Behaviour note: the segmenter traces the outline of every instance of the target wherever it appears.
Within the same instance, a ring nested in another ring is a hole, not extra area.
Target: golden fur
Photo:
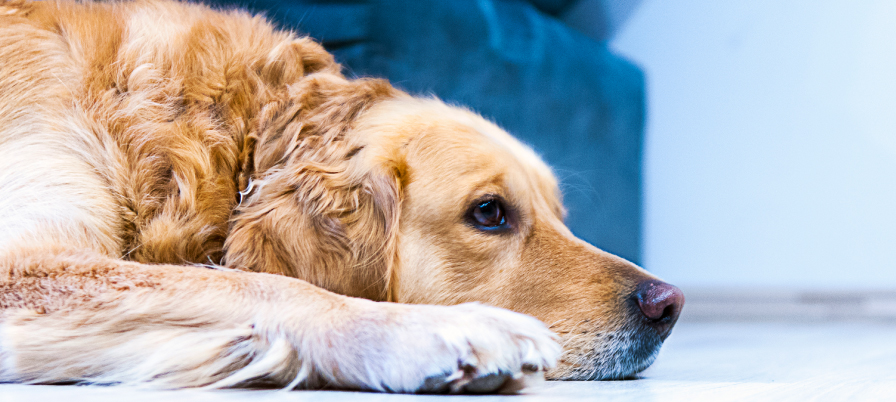
[[[331,56],[312,40],[272,28],[264,19],[238,11],[214,11],[202,6],[161,0],[107,3],[0,0],[0,268],[0,381],[149,383],[167,386],[232,386],[267,383],[290,387],[333,387],[396,391],[485,391],[516,386],[555,365],[559,350],[551,333],[534,319],[485,305],[437,306],[476,301],[532,315],[560,334],[564,353],[549,377],[567,379],[619,378],[641,371],[651,363],[662,340],[632,322],[628,296],[649,274],[574,237],[564,225],[559,191],[550,170],[533,152],[494,125],[468,111],[435,100],[414,98],[377,79],[346,80]],[[513,231],[498,234],[481,232],[463,220],[470,204],[483,196],[497,196],[513,208]]]

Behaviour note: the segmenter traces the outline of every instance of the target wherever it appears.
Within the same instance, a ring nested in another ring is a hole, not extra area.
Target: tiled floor
[[[826,324],[750,323],[692,323],[684,322],[674,330],[656,364],[645,372],[640,380],[605,382],[550,382],[521,396],[481,396],[459,397],[396,395],[339,392],[215,391],[183,391],[153,392],[114,387],[85,387],[0,385],[0,402],[25,401],[195,401],[372,401],[406,402],[429,401],[469,401],[484,402],[498,400],[525,402],[586,400],[603,401],[757,401],[798,401],[821,400],[848,401],[873,400],[896,400],[896,323],[830,323]]]

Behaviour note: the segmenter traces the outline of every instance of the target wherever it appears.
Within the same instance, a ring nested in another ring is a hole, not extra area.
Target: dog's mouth
[[[548,373],[547,378],[557,380],[610,380],[629,379],[649,367],[655,360],[664,341],[669,335],[677,320],[684,304],[684,296],[678,288],[655,279],[641,281],[632,293],[624,297],[623,315],[606,321],[587,319],[570,326],[562,320],[551,327],[562,338],[563,352],[556,368]]]
[[[649,328],[627,328],[616,331],[594,333],[586,330],[575,331],[562,335],[563,353],[556,368],[547,373],[548,379],[555,380],[612,380],[633,379],[639,373],[646,369],[655,361],[663,342],[661,335]],[[640,327],[639,324],[631,327]]]

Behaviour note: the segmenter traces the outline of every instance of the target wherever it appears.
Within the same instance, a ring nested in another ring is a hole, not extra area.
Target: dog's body
[[[533,318],[480,304],[445,307],[419,305],[479,301],[533,315],[548,323],[564,340],[564,358],[549,376],[570,379],[619,378],[645,369],[651,362],[681,309],[681,293],[632,265],[576,239],[562,224],[562,208],[553,175],[533,152],[475,114],[428,99],[415,99],[378,80],[345,81],[332,57],[313,41],[275,30],[262,19],[239,12],[215,12],[202,6],[160,1],[91,4],[0,0],[0,272],[0,381],[157,383],[167,386],[235,386],[262,382],[283,386],[332,387],[398,391],[488,391],[514,385],[553,366],[559,351],[549,330]]]

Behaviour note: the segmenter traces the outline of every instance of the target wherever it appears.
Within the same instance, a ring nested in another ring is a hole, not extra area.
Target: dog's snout
[[[650,326],[656,328],[662,338],[666,337],[677,320],[684,304],[685,299],[681,290],[675,286],[669,284],[658,280],[647,280],[638,284],[633,296],[641,312]]]

